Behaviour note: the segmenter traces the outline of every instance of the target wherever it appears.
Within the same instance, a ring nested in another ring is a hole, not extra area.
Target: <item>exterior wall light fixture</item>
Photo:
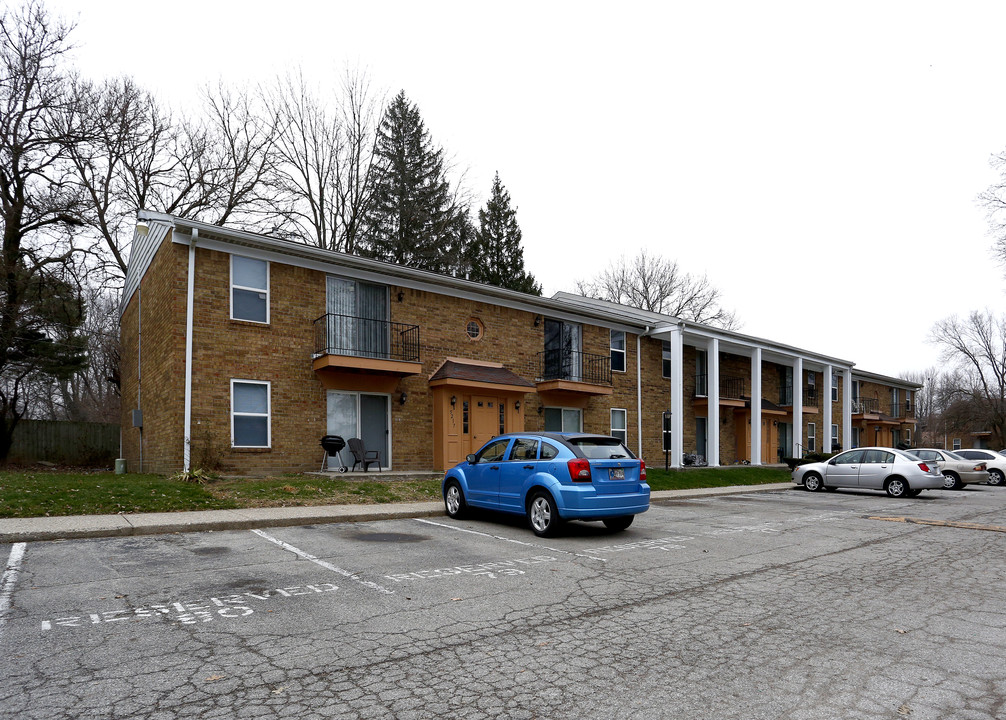
[[[408,395],[404,390],[401,394],[399,399],[400,405],[402,405],[406,404],[407,399]]]

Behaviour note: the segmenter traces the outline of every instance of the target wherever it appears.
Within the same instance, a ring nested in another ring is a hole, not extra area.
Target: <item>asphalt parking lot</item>
[[[623,533],[610,533],[599,524],[571,524],[560,538],[538,540],[520,521],[487,514],[459,522],[442,517],[230,531],[0,545],[0,561],[7,565],[0,591],[0,717],[7,718],[514,718],[1004,718],[1006,712],[1006,619],[1001,600],[1006,590],[1006,489],[980,486],[897,501],[877,493],[784,491],[682,501],[654,506]]]

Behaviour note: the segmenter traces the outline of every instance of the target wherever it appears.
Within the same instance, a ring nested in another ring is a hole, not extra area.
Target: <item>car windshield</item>
[[[596,437],[570,438],[569,442],[580,449],[586,458],[593,459],[610,459],[633,458],[632,454],[622,442],[616,438]]]

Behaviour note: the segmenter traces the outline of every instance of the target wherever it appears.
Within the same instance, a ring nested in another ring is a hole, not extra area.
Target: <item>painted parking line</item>
[[[332,564],[276,538],[261,530],[253,529],[253,533],[304,559],[349,579],[363,586],[381,593],[392,595],[394,591],[374,582],[361,579],[355,574]]]
[[[903,517],[877,516],[865,516],[865,519],[882,521],[895,522],[941,527],[946,527],[975,530],[998,532],[1006,533],[1006,526],[991,525],[967,522]]]
[[[414,518],[415,521],[459,532],[471,534],[512,543],[528,547],[547,550],[556,553],[561,553],[590,559],[602,562],[607,562],[606,559],[590,555],[583,554],[534,543],[527,542],[505,537],[468,529],[420,518]]]
[[[12,604],[14,586],[18,576],[27,544],[22,542],[13,544],[3,572],[0,576],[0,638],[2,636],[7,614]]]

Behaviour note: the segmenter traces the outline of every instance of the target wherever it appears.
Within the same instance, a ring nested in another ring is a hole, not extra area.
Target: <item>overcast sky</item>
[[[316,80],[337,82],[347,64],[365,68],[374,86],[391,96],[401,89],[418,105],[434,141],[445,148],[482,205],[497,171],[511,195],[523,233],[526,265],[550,295],[643,248],[677,260],[690,272],[707,274],[742,320],[740,331],[852,361],[861,369],[891,375],[934,365],[939,352],[928,340],[933,322],[947,315],[1003,306],[1004,268],[993,262],[984,214],[974,199],[997,178],[987,160],[1006,145],[1006,93],[1003,86],[1006,2],[607,2],[276,2],[48,0],[48,8],[78,22],[76,59],[84,74],[98,77],[127,74],[177,108],[192,104],[201,85],[259,83],[298,65]]]

